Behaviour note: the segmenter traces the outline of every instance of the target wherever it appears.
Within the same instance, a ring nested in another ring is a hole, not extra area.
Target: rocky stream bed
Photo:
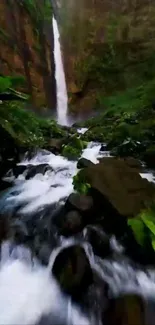
[[[155,279],[154,252],[149,246],[147,250],[138,245],[127,223],[128,219],[136,217],[139,212],[146,207],[146,202],[153,200],[155,193],[154,178],[151,172],[135,158],[112,158],[104,143],[90,142],[83,151],[81,157],[78,161],[66,158],[59,154],[55,147],[50,151],[43,149],[29,152],[23,155],[20,161],[15,164],[13,160],[8,160],[13,167],[7,171],[1,182],[0,215],[1,264],[0,269],[0,324],[23,324],[28,325],[32,324],[85,325],[90,324],[103,325],[131,325],[154,324],[155,286]],[[79,129],[79,136],[83,136],[86,129]]]

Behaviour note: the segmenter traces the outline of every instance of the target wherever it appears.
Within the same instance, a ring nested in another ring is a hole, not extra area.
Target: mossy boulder
[[[62,155],[70,160],[77,160],[80,155],[82,154],[82,150],[86,147],[87,143],[83,141],[78,137],[75,135],[73,135],[73,136],[69,138],[69,143],[64,146],[62,151]]]
[[[123,159],[109,158],[103,158],[101,163],[87,168],[82,170],[78,174],[79,180],[84,183],[84,182],[90,184],[89,193],[93,197],[94,203],[96,207],[96,215],[104,216],[103,221],[103,225],[106,229],[108,231],[116,233],[123,233],[127,226],[127,222],[128,218],[136,217],[139,212],[144,208],[154,199],[155,195],[155,187],[153,183],[149,183],[146,179],[142,179],[138,172],[135,168],[128,165]]]

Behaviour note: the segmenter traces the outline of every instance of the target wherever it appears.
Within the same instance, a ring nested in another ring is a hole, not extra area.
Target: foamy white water
[[[15,247],[7,243],[2,244],[0,271],[0,325],[37,325],[42,316],[47,316],[46,325],[55,325],[100,325],[100,323],[96,323],[92,314],[90,319],[85,316],[77,306],[73,305],[70,299],[61,292],[59,286],[51,274],[51,269],[54,262],[55,258],[62,248],[78,243],[83,246],[90,261],[92,269],[109,284],[112,294],[117,295],[124,292],[137,292],[147,297],[148,296],[155,298],[155,270],[142,270],[133,266],[131,262],[124,257],[122,259],[123,249],[117,242],[112,236],[110,243],[111,247],[115,254],[120,254],[121,259],[117,259],[103,260],[93,255],[90,245],[80,240],[79,242],[72,238],[68,239],[60,238],[60,246],[53,250],[50,259],[48,267],[42,267],[37,260],[32,259],[32,253],[24,247],[19,246]],[[77,163],[73,161],[69,161],[61,156],[57,156],[45,150],[40,150],[35,157],[30,160],[25,159],[19,164],[26,165],[30,164],[35,165],[46,163],[52,167],[52,171],[47,171],[45,175],[39,174],[29,180],[25,180],[25,175],[20,176],[15,181],[15,186],[9,190],[0,201],[1,212],[13,209],[15,207],[24,204],[21,208],[20,212],[27,214],[39,211],[47,205],[57,202],[66,198],[73,190],[72,178],[77,172]],[[98,158],[105,156],[106,152],[100,152],[101,144],[91,142],[81,155],[95,163],[98,163]]]
[[[90,325],[89,321],[76,306],[70,303],[69,297],[62,294],[58,285],[52,276],[49,268],[43,267],[39,264],[31,264],[29,259],[27,259],[28,249],[20,247],[14,247],[11,256],[9,253],[9,242],[2,245],[2,255],[0,271],[0,325],[15,325],[13,324],[22,325],[34,325],[38,324],[42,317],[47,317],[45,323],[45,324],[50,325],[56,324],[57,325],[62,324],[77,325],[77,323],[81,325]],[[29,253],[31,255],[30,250]]]
[[[15,186],[11,190],[7,192],[6,196],[6,200],[4,199],[0,200],[0,207],[6,211],[6,209],[11,209],[14,207],[19,206],[19,204],[24,204],[24,207],[20,208],[20,212],[24,213],[31,213],[39,211],[43,206],[50,205],[65,199],[67,197],[73,192],[73,177],[77,172],[77,162],[73,161],[69,161],[61,156],[57,156],[47,151],[42,150],[37,153],[35,157],[30,160],[26,159],[22,161],[19,165],[28,165],[30,164],[36,166],[40,164],[47,163],[52,167],[52,171],[47,171],[45,175],[39,174],[35,175],[32,179],[25,180],[25,173],[19,176],[17,180],[15,180]],[[98,162],[97,158],[101,156],[100,149],[101,145],[91,142],[85,150],[83,151],[82,156],[90,160],[95,163]]]
[[[55,76],[56,80],[57,96],[57,113],[58,123],[62,125],[66,125],[68,124],[67,117],[68,103],[67,90],[65,76],[62,58],[61,47],[59,37],[60,39],[59,29],[58,31],[58,26],[57,22],[53,16],[53,22],[54,42],[54,48],[55,68]]]

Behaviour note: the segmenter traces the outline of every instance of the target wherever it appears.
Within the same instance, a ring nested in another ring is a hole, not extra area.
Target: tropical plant
[[[128,224],[131,228],[135,238],[138,244],[145,248],[149,241],[150,242],[154,251],[155,251],[155,207],[154,203],[151,207],[141,212],[137,218],[130,219],[128,220]]]

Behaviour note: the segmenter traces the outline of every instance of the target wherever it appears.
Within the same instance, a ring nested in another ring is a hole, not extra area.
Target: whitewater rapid
[[[144,296],[150,296],[155,299],[155,270],[151,269],[143,270],[134,266],[123,254],[123,249],[117,242],[115,238],[111,238],[111,246],[114,254],[112,259],[103,260],[93,254],[90,246],[86,241],[87,229],[83,230],[83,239],[75,238],[67,239],[60,237],[58,248],[53,248],[47,267],[42,266],[29,249],[22,245],[18,246],[12,241],[7,241],[3,243],[1,250],[0,275],[0,325],[40,325],[44,324],[49,325],[101,325],[91,312],[87,315],[66,296],[62,293],[58,284],[50,272],[55,259],[60,250],[69,245],[76,243],[83,246],[89,259],[92,268],[96,274],[108,283],[113,296],[117,295],[123,292],[136,292],[140,293]],[[46,163],[51,166],[51,170],[46,172],[45,175],[38,174],[29,180],[25,180],[25,174],[20,174],[16,180],[9,172],[8,179],[14,182],[14,186],[3,194],[0,200],[0,207],[2,215],[9,215],[15,208],[20,207],[18,211],[20,220],[20,216],[35,218],[46,206],[59,203],[62,204],[67,196],[74,191],[72,181],[73,177],[78,171],[76,162],[68,160],[61,156],[57,156],[45,150],[40,150],[33,158],[29,160],[25,158],[19,165],[26,165],[30,164],[36,166],[40,164]],[[98,163],[98,159],[109,154],[108,152],[100,152],[101,145],[93,142],[82,152],[82,157],[89,159],[94,163]]]

